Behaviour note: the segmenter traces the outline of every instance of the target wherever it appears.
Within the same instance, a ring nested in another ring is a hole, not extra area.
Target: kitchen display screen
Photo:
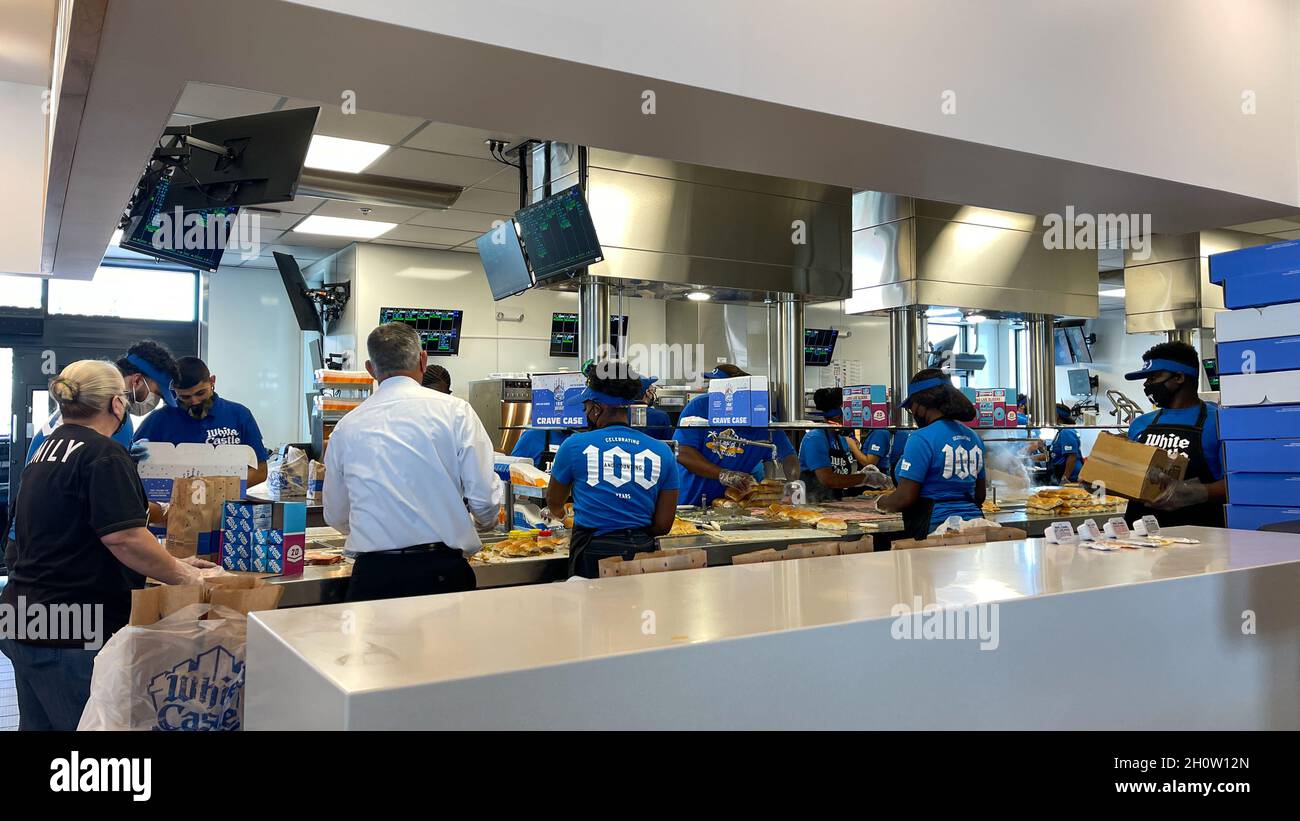
[[[397,322],[406,323],[419,334],[423,349],[430,355],[450,356],[458,354],[463,311],[448,309],[400,308],[385,307],[381,309],[380,323]]]

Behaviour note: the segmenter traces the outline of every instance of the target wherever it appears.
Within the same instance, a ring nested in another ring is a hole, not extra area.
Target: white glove
[[[889,486],[890,482],[888,475],[873,465],[867,465],[860,474],[863,478],[862,484],[867,487],[873,489],[881,489]]]
[[[746,491],[753,487],[756,483],[752,475],[744,472],[732,470],[722,470],[719,475],[718,480],[721,484],[727,487],[742,491]]]

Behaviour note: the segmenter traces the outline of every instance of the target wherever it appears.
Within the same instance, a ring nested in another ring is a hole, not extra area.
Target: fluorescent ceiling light
[[[366,239],[372,239],[382,235],[396,227],[396,223],[315,215],[310,215],[293,228],[293,232]]]
[[[694,301],[706,301],[710,299],[710,294],[700,291],[694,291],[687,294],[687,299]]]
[[[313,135],[304,165],[308,167],[350,173],[359,173],[369,166],[392,147],[384,144],[319,135]]]
[[[984,322],[988,318],[984,315],[979,313],[975,313],[967,316],[966,319],[968,323],[977,324]]]

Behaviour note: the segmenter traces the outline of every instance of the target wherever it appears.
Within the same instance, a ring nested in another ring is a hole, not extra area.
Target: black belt
[[[408,547],[376,551],[362,551],[356,555],[376,554],[393,555],[423,552],[442,552],[458,554],[459,555],[463,553],[461,550],[450,547],[442,543],[430,543]]]

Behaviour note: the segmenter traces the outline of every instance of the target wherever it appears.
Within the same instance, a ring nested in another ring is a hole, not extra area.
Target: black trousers
[[[599,577],[599,560],[617,556],[627,560],[633,559],[637,553],[655,551],[657,542],[645,529],[621,530],[598,536],[588,528],[574,527],[571,533],[570,544],[569,575],[594,579]]]
[[[363,553],[357,556],[354,563],[345,601],[354,602],[476,590],[476,577],[462,551],[439,544],[394,551]]]

